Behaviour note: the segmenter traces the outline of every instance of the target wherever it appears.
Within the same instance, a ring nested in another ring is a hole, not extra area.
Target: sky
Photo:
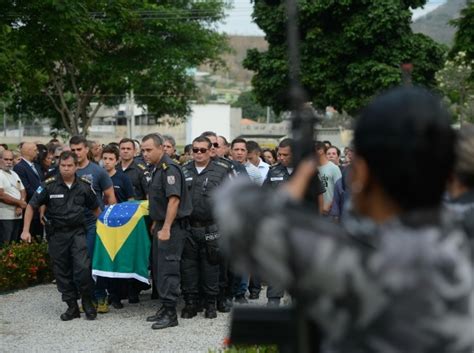
[[[264,34],[252,20],[251,16],[252,10],[252,3],[248,0],[233,0],[233,9],[228,11],[228,16],[225,20],[225,23],[220,26],[220,30],[228,34],[241,35],[248,35],[263,36]],[[433,10],[447,1],[445,0],[429,0],[423,9],[417,9],[413,11],[413,18],[415,19]]]

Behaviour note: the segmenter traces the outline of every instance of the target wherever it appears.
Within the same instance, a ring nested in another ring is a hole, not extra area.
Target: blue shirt
[[[132,184],[129,177],[121,170],[117,170],[117,172],[111,177],[114,189],[115,196],[118,203],[125,202],[134,197],[133,185]]]
[[[83,168],[77,169],[76,174],[80,177],[84,178],[91,182],[94,191],[98,200],[101,209],[105,208],[104,207],[103,196],[103,191],[113,186],[112,180],[111,179],[105,170],[96,164],[91,162],[89,162],[87,166]],[[86,225],[94,224],[96,222],[96,218],[92,212],[93,211],[87,210],[86,213]]]

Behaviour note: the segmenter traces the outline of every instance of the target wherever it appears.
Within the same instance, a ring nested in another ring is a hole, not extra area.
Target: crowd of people
[[[73,271],[88,271],[93,254],[96,235],[97,206],[100,211],[106,206],[131,200],[150,200],[151,234],[163,228],[169,201],[176,197],[181,206],[186,206],[185,215],[177,214],[173,223],[183,224],[182,240],[175,255],[179,258],[181,267],[176,275],[179,281],[173,284],[176,289],[170,293],[166,279],[159,278],[160,269],[166,268],[166,264],[159,264],[159,247],[154,243],[151,267],[154,280],[153,297],[160,297],[162,304],[175,307],[181,289],[186,304],[181,314],[182,318],[192,318],[205,307],[205,317],[215,318],[218,312],[229,312],[234,301],[241,304],[259,298],[262,286],[260,279],[249,274],[236,274],[222,258],[218,244],[219,233],[214,221],[211,198],[213,191],[224,182],[238,178],[245,178],[262,187],[275,188],[289,179],[293,171],[291,145],[292,139],[283,139],[275,149],[263,148],[255,141],[237,138],[229,143],[226,138],[206,130],[178,155],[175,139],[169,135],[151,135],[152,139],[140,141],[126,138],[105,145],[74,135],[66,145],[54,138],[47,145],[24,142],[18,146],[19,155],[3,144],[0,153],[0,208],[2,212],[0,221],[2,244],[20,240],[20,234],[26,230],[34,241],[42,241],[45,237],[50,244],[63,233],[74,234],[74,223],[78,223],[84,231],[87,259],[80,260]],[[337,221],[342,209],[343,192],[338,191],[338,182],[350,164],[352,152],[347,146],[342,156],[340,149],[327,141],[315,143],[315,152],[321,164],[314,194],[313,208],[321,215]],[[121,300],[127,298],[130,303],[137,303],[143,286],[138,281],[130,280],[125,284],[99,278],[94,285],[86,278],[82,288],[95,288],[90,295],[98,313],[109,312],[109,307],[122,308]],[[74,174],[83,182],[90,183],[98,202],[92,209],[84,203],[81,207],[90,209],[83,212],[85,217],[71,218],[74,211],[64,199],[64,194],[54,189],[58,181],[72,178],[61,172],[61,163],[66,163],[70,158],[75,166]],[[76,289],[68,285],[69,265],[54,266],[56,279],[64,301],[74,306]],[[284,291],[269,284],[268,305],[279,305]],[[162,178],[156,177],[162,169],[163,162],[173,167],[165,167],[169,192],[160,195]],[[62,315],[63,319],[77,317],[77,312],[73,309],[69,315]],[[54,193],[48,197],[57,199],[44,200],[44,192]],[[148,319],[155,322],[159,315],[153,315]],[[149,152],[148,147],[150,140],[153,152]],[[30,204],[31,212],[24,212]],[[154,154],[157,147],[162,153]]]
[[[465,127],[455,138],[444,112],[428,92],[401,90],[376,100],[362,116],[355,131],[354,145],[341,150],[327,141],[314,141],[314,158],[294,169],[291,138],[282,139],[275,150],[262,148],[257,142],[238,137],[230,141],[212,131],[205,131],[178,155],[174,137],[153,132],[139,141],[126,138],[103,146],[82,136],[73,136],[65,146],[54,140],[44,146],[26,142],[19,145],[20,159],[4,145],[0,151],[0,200],[2,245],[11,241],[40,241],[46,233],[58,289],[69,307],[60,319],[70,320],[80,316],[77,299],[82,298],[82,309],[89,320],[109,310],[109,304],[120,310],[124,298],[137,304],[142,286],[133,279],[120,283],[98,279],[93,283],[90,269],[96,237],[96,219],[105,206],[130,200],[148,200],[151,225],[152,250],[150,267],[153,286],[152,296],[160,299],[159,311],[147,318],[154,330],[178,326],[177,302],[182,295],[185,305],[179,316],[189,320],[204,310],[205,318],[214,319],[218,312],[229,312],[234,303],[243,304],[259,298],[262,287],[261,274],[267,284],[267,306],[280,306],[285,288],[302,289],[314,294],[308,307],[322,328],[336,339],[357,332],[338,307],[355,310],[369,322],[371,314],[356,305],[379,298],[378,309],[398,325],[405,301],[388,295],[413,284],[402,281],[396,259],[398,243],[385,244],[373,234],[395,232],[405,225],[401,237],[418,249],[415,235],[427,226],[425,247],[431,247],[429,232],[450,238],[462,234],[444,226],[444,216],[439,219],[439,206],[456,214],[473,248],[474,172],[474,130]],[[464,255],[453,242],[442,255],[465,267],[451,270],[455,278],[467,286],[472,263],[463,263]],[[473,296],[462,287],[452,299],[462,301],[466,312],[442,311],[469,320],[472,309],[465,300]],[[439,276],[426,282],[435,301],[445,304],[445,292],[438,294]],[[393,279],[380,277],[375,262],[394,270]],[[335,235],[340,222],[354,244]],[[304,212],[295,213],[290,203],[300,200],[307,205]],[[319,281],[292,282],[306,273]],[[224,184],[236,186],[234,190],[214,195]],[[290,250],[301,254],[290,267]],[[233,252],[245,267],[234,267]],[[420,259],[403,256],[410,266]],[[430,144],[442,141],[444,148],[432,148]],[[227,241],[219,241],[222,232],[228,235]],[[397,312],[386,306],[393,300]],[[384,336],[388,343],[399,345],[390,337]],[[371,290],[380,290],[379,296],[372,296]],[[332,313],[343,321],[336,324]],[[359,304],[351,302],[351,298],[360,298]],[[450,348],[449,338],[441,343]],[[432,329],[439,334],[445,327]],[[302,273],[291,273],[297,267]],[[286,233],[296,233],[288,239]]]

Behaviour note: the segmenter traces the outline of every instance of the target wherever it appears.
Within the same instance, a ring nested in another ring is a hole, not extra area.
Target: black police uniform
[[[289,173],[288,168],[279,163],[271,167],[264,182],[263,187],[270,187],[275,189],[287,181],[291,178],[291,174]],[[284,290],[269,284],[267,291],[267,296],[270,304],[277,304],[284,295]],[[316,182],[311,185],[310,189],[311,194],[316,196],[325,192],[325,189],[318,177],[316,177]],[[315,207],[316,205],[316,201],[310,206]]]
[[[152,220],[156,222],[153,237],[153,268],[155,275],[155,283],[164,310],[159,311],[156,315],[149,317],[147,321],[157,321],[152,328],[162,328],[177,325],[176,314],[176,306],[180,293],[180,263],[185,239],[188,235],[188,218],[192,210],[191,200],[185,182],[181,168],[165,154],[154,170],[149,188],[149,213]],[[177,196],[180,200],[178,211],[170,231],[170,240],[162,241],[157,238],[157,233],[162,229],[166,216],[168,200],[172,196]]]
[[[48,223],[47,229],[48,247],[59,292],[61,292],[63,301],[77,306],[78,289],[82,296],[84,305],[84,300],[89,301],[93,295],[94,283],[91,274],[91,261],[87,251],[85,221],[85,207],[93,211],[99,207],[98,201],[90,182],[77,176],[70,188],[64,182],[60,174],[46,180],[35,192],[29,204],[35,209],[46,204],[45,216]]]
[[[222,256],[219,267],[219,295],[217,305],[218,311],[223,312],[230,312],[232,303],[234,284],[240,277],[235,275],[229,265],[229,259]],[[218,162],[227,169],[228,178],[233,179],[239,177],[249,178],[248,173],[244,165],[242,164],[224,157],[217,156],[212,158],[213,162]]]
[[[190,318],[195,316],[200,292],[199,286],[201,285],[202,293],[205,297],[206,318],[216,318],[216,299],[219,293],[219,268],[220,258],[218,244],[218,231],[213,218],[211,196],[212,192],[228,178],[228,169],[227,165],[218,160],[212,161],[199,173],[193,161],[189,161],[182,167],[187,187],[191,194],[193,210],[190,217],[191,235],[186,241],[184,247],[181,272],[182,276],[182,284],[186,305],[182,313],[182,318]]]
[[[122,169],[120,162],[116,168],[123,171],[129,178],[133,186],[134,194],[134,198],[137,200],[144,200],[147,198],[148,186],[147,177],[150,177],[148,169],[146,165],[137,161],[133,161],[126,169]]]

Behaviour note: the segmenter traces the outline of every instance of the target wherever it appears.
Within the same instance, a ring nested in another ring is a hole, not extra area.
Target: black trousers
[[[153,261],[152,265],[154,273],[154,279],[155,283],[161,303],[166,307],[176,307],[177,302],[181,292],[180,284],[181,280],[180,263],[183,250],[184,242],[189,233],[186,229],[182,227],[179,223],[174,223],[171,228],[170,233],[170,239],[166,241],[159,240],[157,236],[158,232],[162,228],[159,226],[155,227],[153,238]]]
[[[186,301],[192,301],[196,302],[199,298],[199,293],[202,292],[208,301],[214,301],[219,293],[219,267],[218,258],[212,258],[214,254],[209,253],[214,249],[210,249],[209,243],[205,238],[205,234],[216,230],[208,230],[205,228],[192,228],[190,236],[186,239],[183,252],[181,266],[182,287],[184,296]]]
[[[85,228],[81,227],[75,229],[62,232],[57,230],[49,237],[48,246],[49,254],[51,258],[58,290],[62,295],[62,301],[76,300],[79,298],[78,293],[78,289],[82,296],[93,296],[94,284],[91,272],[91,261],[88,255],[87,249]]]
[[[5,245],[11,242],[16,242],[20,240],[20,234],[22,223],[22,219],[16,219],[12,220],[0,220],[0,246]]]
[[[250,278],[249,285],[248,289],[250,293],[259,295],[261,290],[261,282],[259,277],[254,275],[251,275]]]

